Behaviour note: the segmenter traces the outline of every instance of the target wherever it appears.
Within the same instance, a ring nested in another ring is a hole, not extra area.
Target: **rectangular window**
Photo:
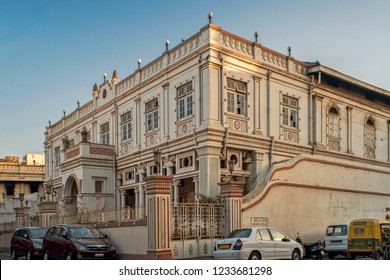
[[[338,116],[330,115],[329,118],[329,132],[328,130],[329,136],[334,137],[339,137],[339,123]]]
[[[177,118],[182,119],[192,115],[193,113],[193,90],[192,83],[189,83],[182,86],[177,89],[178,101],[178,110],[179,114]]]
[[[227,82],[227,86],[228,90],[227,95],[227,110],[232,113],[245,116],[246,115],[247,101],[247,85],[246,83],[230,79],[228,79]]]
[[[60,146],[56,147],[55,146],[54,153],[54,167],[58,167],[60,163]]]
[[[159,124],[158,123],[158,101],[159,100],[155,99],[147,103],[146,104],[146,113],[147,131],[151,131],[157,129]]]
[[[375,128],[372,126],[367,126],[366,129],[366,146],[371,147],[375,147]]]
[[[288,126],[292,128],[298,128],[298,109],[299,111],[298,104],[298,99],[287,96],[283,96],[282,99],[282,123],[284,126]]]
[[[101,194],[102,192],[103,194],[103,181],[95,181],[95,193]]]
[[[129,113],[126,113],[121,116],[122,126],[122,141],[124,141],[132,138],[132,127],[131,116],[131,112],[127,112]]]
[[[109,145],[109,123],[107,123],[109,122],[105,123],[100,126],[101,144],[104,144]]]

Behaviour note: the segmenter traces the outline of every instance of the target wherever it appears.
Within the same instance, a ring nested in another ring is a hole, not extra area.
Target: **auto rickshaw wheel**
[[[383,256],[381,252],[380,251],[376,251],[374,254],[374,259],[377,260],[383,260]]]

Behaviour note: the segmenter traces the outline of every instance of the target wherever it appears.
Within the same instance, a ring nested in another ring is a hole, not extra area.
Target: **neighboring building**
[[[57,194],[58,214],[63,216],[90,211],[98,211],[129,207],[135,209],[135,219],[145,217],[145,197],[144,178],[161,170],[162,174],[174,176],[171,193],[173,203],[197,201],[199,195],[215,197],[220,193],[219,182],[230,175],[227,162],[234,161],[233,176],[246,179],[243,203],[243,225],[250,225],[262,221],[282,229],[292,236],[298,231],[310,237],[323,235],[327,223],[346,221],[359,217],[385,217],[386,207],[390,207],[390,189],[388,184],[390,176],[390,92],[331,69],[317,62],[311,63],[299,61],[291,56],[270,50],[259,43],[245,40],[210,23],[180,45],[168,50],[146,66],[138,68],[133,74],[121,80],[115,70],[111,79],[93,87],[92,100],[47,127],[45,134],[46,172],[45,186]],[[161,153],[161,159],[156,166],[153,153],[157,148]]]
[[[22,162],[19,161],[19,157],[13,156],[8,156],[0,159],[0,190],[2,207],[0,207],[0,224],[15,222],[15,207],[26,207],[26,208],[30,217],[37,217],[38,213],[37,204],[44,195],[43,183],[45,178],[44,154],[27,154]]]

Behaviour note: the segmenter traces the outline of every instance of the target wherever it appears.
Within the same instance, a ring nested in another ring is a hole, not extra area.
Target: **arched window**
[[[375,124],[373,119],[372,118],[368,118],[366,121],[366,136],[365,134],[366,142],[366,146],[373,147],[375,147]]]
[[[365,143],[366,157],[373,158],[375,158],[375,121],[370,117],[368,117],[365,122]]]
[[[340,124],[339,111],[335,106],[331,106],[329,109],[328,114],[329,112],[328,123],[328,136],[330,137],[339,138],[340,136]]]

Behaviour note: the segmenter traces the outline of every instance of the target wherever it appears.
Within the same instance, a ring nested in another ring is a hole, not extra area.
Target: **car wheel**
[[[67,253],[66,258],[64,259],[68,260],[72,260],[73,258],[71,253]]]
[[[13,260],[17,260],[18,258],[16,254],[15,249],[11,249],[11,259]]]
[[[261,260],[261,258],[260,254],[256,252],[252,252],[249,258],[249,260]]]
[[[374,253],[374,259],[377,260],[383,260],[383,258],[382,254],[378,251]]]
[[[45,260],[49,260],[49,258],[50,260],[49,255],[47,250],[44,251],[43,259]]]
[[[26,258],[26,260],[31,260],[32,259],[31,256],[31,252],[29,251],[27,251]]]
[[[294,249],[293,253],[292,254],[292,260],[299,260],[301,259],[300,252],[298,249]]]
[[[316,257],[317,260],[322,260],[322,254],[320,253],[318,253]]]

